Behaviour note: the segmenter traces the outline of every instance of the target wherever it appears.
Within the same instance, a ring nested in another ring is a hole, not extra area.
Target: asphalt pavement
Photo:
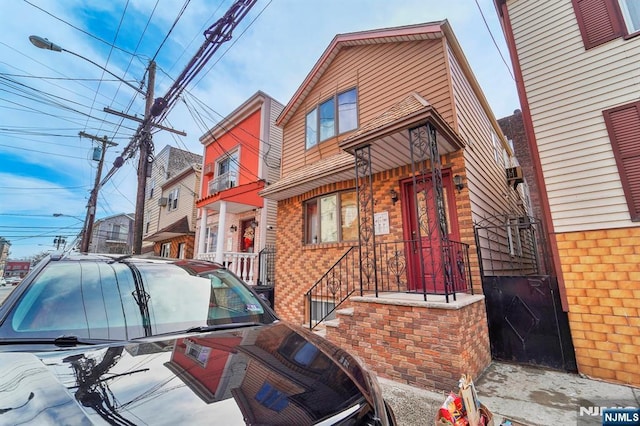
[[[9,284],[5,286],[0,286],[0,305],[4,300],[11,292],[15,287],[16,286],[9,285]]]

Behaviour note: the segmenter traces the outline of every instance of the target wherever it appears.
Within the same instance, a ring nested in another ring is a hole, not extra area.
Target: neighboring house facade
[[[507,213],[520,217],[525,214],[521,194],[507,178],[505,170],[513,166],[512,152],[447,21],[336,35],[282,112],[276,124],[283,128],[282,178],[260,192],[264,197],[278,201],[275,309],[285,319],[315,327],[326,323],[326,337],[359,356],[381,375],[427,388],[454,389],[461,374],[479,375],[491,360],[479,262],[473,223]],[[495,231],[505,247],[512,243],[503,232]],[[489,246],[488,240],[480,239],[480,244]]]
[[[26,276],[30,269],[31,265],[30,261],[25,261],[7,260],[5,265],[4,274],[4,279],[13,278],[18,278],[22,279]]]
[[[133,233],[134,213],[127,214],[119,214],[100,219],[95,221],[89,246],[89,253],[131,254],[133,247]]]
[[[183,170],[176,172],[156,189],[159,193],[158,206],[158,231],[145,237],[143,241],[154,242],[153,253],[162,257],[168,257],[182,259],[194,259],[194,250],[196,215],[195,201],[200,186],[201,174],[201,165],[195,163],[188,166]]]
[[[161,224],[161,212],[163,208],[165,212],[168,210],[168,193],[163,196],[163,186],[168,181],[172,179],[178,174],[183,172],[194,165],[200,165],[202,162],[202,156],[194,153],[167,145],[158,153],[154,156],[154,160],[151,167],[151,174],[147,179],[144,208],[144,220],[142,240],[142,253],[154,252],[156,241],[147,239],[157,233],[166,225],[164,221]],[[181,205],[181,211],[187,206]],[[166,203],[160,199],[167,198]],[[159,256],[159,250],[154,253]],[[194,186],[189,186],[192,191]]]
[[[549,236],[563,294],[563,305],[568,314],[578,369],[582,373],[592,377],[636,386],[640,385],[640,225],[640,72],[638,65],[640,50],[640,3],[632,0],[495,0],[513,62],[526,130],[542,195],[542,207],[550,225]],[[549,16],[553,16],[553,27],[549,26]]]
[[[251,97],[200,138],[204,148],[203,178],[199,198],[196,204],[198,208],[197,251],[198,258],[212,260],[225,264],[250,284],[272,284],[272,248],[275,243],[277,203],[271,200],[265,200],[259,194],[266,184],[277,181],[280,177],[282,130],[273,124],[284,106],[260,90]]]
[[[11,244],[8,240],[3,237],[0,237],[0,277],[3,277],[5,268],[6,262],[8,258]]]

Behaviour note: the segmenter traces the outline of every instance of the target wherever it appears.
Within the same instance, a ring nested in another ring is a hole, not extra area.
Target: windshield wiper
[[[97,344],[94,342],[83,340],[78,338],[78,336],[72,335],[64,335],[53,339],[53,342],[56,346],[61,347],[72,347],[80,344],[83,345],[93,345]]]
[[[73,347],[79,345],[93,345],[110,342],[114,342],[117,340],[99,339],[88,339],[86,340],[74,335],[65,335],[55,338],[19,338],[13,339],[9,338],[0,340],[0,345],[28,345],[33,344],[44,345],[48,345],[52,344],[59,347]]]
[[[232,329],[245,327],[258,326],[265,325],[257,322],[241,322],[239,323],[229,323],[213,325],[202,326],[198,326],[190,328],[184,331],[187,333],[202,332],[206,332],[227,329]]]

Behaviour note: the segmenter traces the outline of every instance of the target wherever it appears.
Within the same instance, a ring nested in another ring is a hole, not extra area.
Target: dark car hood
[[[194,334],[178,338],[149,340],[132,344],[74,348],[70,350],[32,353],[20,352],[0,352],[0,424],[119,424],[183,424],[196,423],[219,424],[312,424],[371,400],[365,374],[354,359],[342,350],[309,332],[285,323],[220,332]]]

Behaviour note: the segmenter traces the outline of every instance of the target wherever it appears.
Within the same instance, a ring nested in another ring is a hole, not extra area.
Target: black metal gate
[[[486,306],[492,355],[493,359],[541,366],[575,372],[577,368],[567,315],[562,309],[557,280],[549,265],[548,249],[540,222],[527,216],[502,215],[483,220],[474,226]]]

